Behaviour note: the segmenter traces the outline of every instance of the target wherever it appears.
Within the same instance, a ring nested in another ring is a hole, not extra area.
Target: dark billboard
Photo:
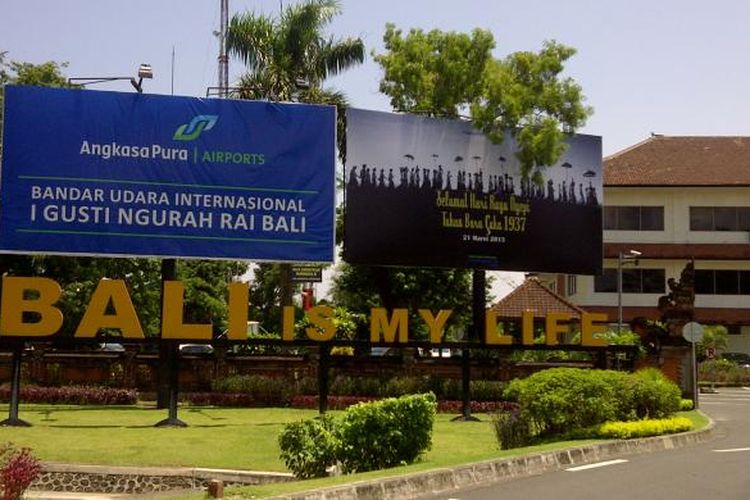
[[[347,164],[345,168],[345,199],[344,260],[356,264],[439,267],[591,274],[600,274],[602,262],[601,178],[601,137],[574,134],[567,139],[567,150],[555,165],[540,169],[534,180],[522,178],[514,140],[509,136],[499,145],[494,144],[468,122],[350,109],[347,113]]]

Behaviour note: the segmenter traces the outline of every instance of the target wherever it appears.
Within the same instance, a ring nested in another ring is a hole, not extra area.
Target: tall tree
[[[519,145],[518,157],[524,176],[539,179],[540,169],[555,163],[563,153],[565,135],[583,126],[592,109],[587,106],[580,86],[571,78],[562,76],[566,61],[576,53],[575,49],[547,40],[539,52],[524,51],[513,53],[502,59],[493,57],[494,38],[489,31],[474,30],[471,35],[437,30],[428,33],[413,28],[406,36],[392,24],[388,24],[384,37],[386,52],[373,57],[385,72],[379,88],[391,98],[391,104],[396,111],[424,113],[433,116],[457,117],[463,113],[469,113],[473,124],[497,144],[507,135],[514,137]]]
[[[343,161],[345,154],[345,96],[340,92],[322,87],[326,79],[364,61],[364,44],[360,38],[338,39],[324,35],[324,30],[341,9],[338,0],[309,0],[285,7],[277,18],[253,12],[235,14],[230,21],[227,36],[227,50],[246,64],[247,71],[238,82],[240,98],[328,104],[337,106],[337,131],[339,154]],[[253,288],[251,303],[262,310],[264,318],[272,325],[278,325],[280,310],[270,304],[261,305],[261,301],[269,301],[277,293],[274,302],[285,303],[290,302],[289,267],[261,263],[261,270],[257,275],[263,284]]]

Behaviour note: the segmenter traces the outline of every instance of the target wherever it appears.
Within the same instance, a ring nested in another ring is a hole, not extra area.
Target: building
[[[660,319],[657,303],[668,292],[670,279],[678,280],[687,263],[693,258],[695,263],[695,320],[703,324],[723,324],[730,333],[728,350],[750,352],[750,137],[676,137],[654,135],[644,141],[603,160],[604,205],[603,209],[604,273],[600,276],[564,276],[544,275],[540,278],[574,303],[587,310],[607,313],[614,324],[618,319],[618,264],[622,263],[622,313],[624,324],[637,317]]]

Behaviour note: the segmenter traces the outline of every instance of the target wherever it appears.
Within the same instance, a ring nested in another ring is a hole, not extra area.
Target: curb
[[[403,499],[413,499],[467,487],[483,486],[508,480],[542,473],[615,457],[668,450],[707,441],[713,433],[714,425],[712,420],[705,429],[666,436],[614,441],[564,449],[556,451],[481,462],[451,468],[435,469],[427,472],[369,481],[363,481],[335,487],[319,489],[273,497],[285,500],[332,500],[396,498]]]

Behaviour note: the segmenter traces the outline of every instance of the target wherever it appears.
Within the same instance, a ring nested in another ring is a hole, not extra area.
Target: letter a
[[[94,337],[100,329],[105,328],[119,329],[125,338],[144,338],[143,330],[125,284],[123,280],[101,279],[98,284],[92,296],[82,319],[75,333],[75,337]],[[106,311],[111,300],[115,314],[107,314]]]

